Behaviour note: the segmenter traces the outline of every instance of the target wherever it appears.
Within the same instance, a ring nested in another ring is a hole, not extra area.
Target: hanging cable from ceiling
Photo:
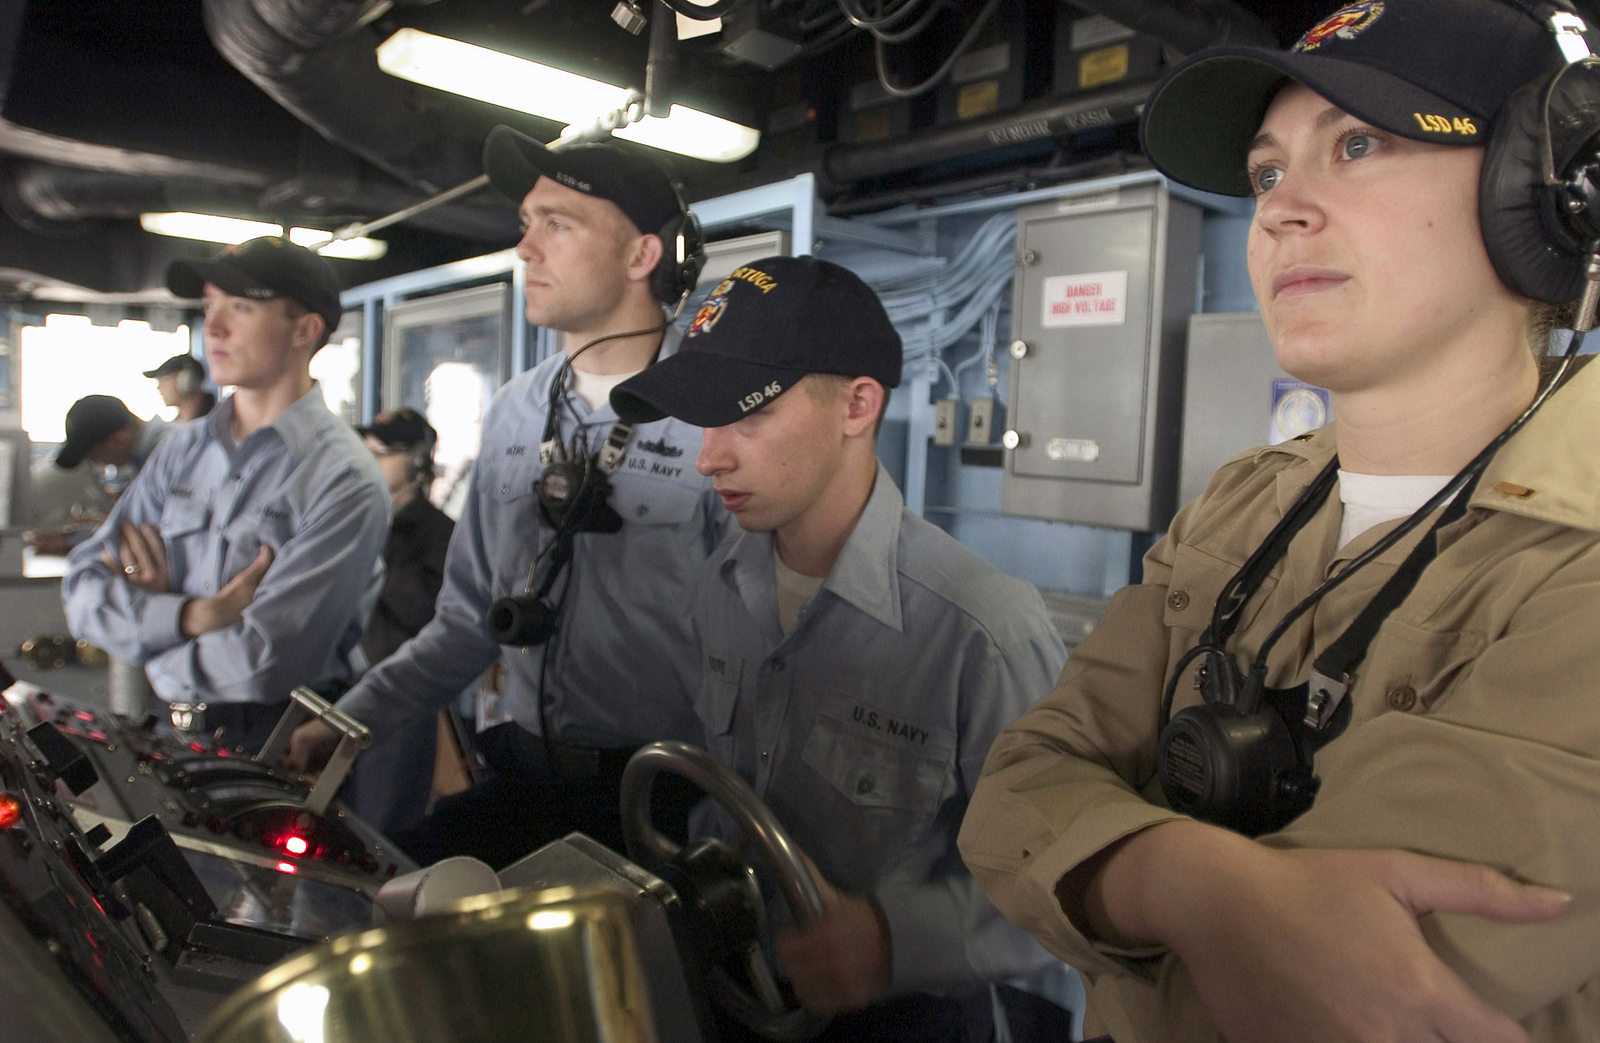
[[[919,96],[936,86],[949,74],[954,65],[972,46],[1000,4],[1000,0],[987,0],[959,42],[935,72],[919,84],[904,87],[894,84],[891,80],[887,66],[886,50],[888,41],[878,32],[874,33],[874,56],[879,85],[893,98],[909,98]],[[845,6],[854,0],[838,0],[849,18],[851,10]],[[917,0],[904,0],[903,11]],[[910,37],[896,36],[901,41]]]

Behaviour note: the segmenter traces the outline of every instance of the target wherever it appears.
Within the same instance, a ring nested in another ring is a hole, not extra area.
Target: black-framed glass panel
[[[482,419],[495,392],[509,376],[510,360],[507,283],[497,283],[400,303],[388,309],[385,322],[383,364],[383,408],[411,407],[425,414],[440,435],[434,459],[438,475],[429,498],[452,517],[458,516],[481,439]]]

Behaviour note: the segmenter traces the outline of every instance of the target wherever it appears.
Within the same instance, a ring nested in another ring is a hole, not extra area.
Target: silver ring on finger
[[[129,577],[137,577],[141,572],[141,568],[136,564],[125,565],[123,570],[124,574]]]

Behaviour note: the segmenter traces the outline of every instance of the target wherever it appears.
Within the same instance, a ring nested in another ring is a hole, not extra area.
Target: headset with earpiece
[[[425,487],[434,477],[434,456],[436,445],[436,437],[431,428],[424,431],[423,439],[407,450],[407,466],[410,480]]]
[[[1600,291],[1600,64],[1583,41],[1584,25],[1566,4],[1534,0],[1503,0],[1550,28],[1568,62],[1515,92],[1493,118],[1480,181],[1480,221],[1489,257],[1503,282],[1525,297],[1553,305],[1581,298],[1572,341],[1559,369],[1545,382],[1529,407],[1419,510],[1293,607],[1264,639],[1245,674],[1226,647],[1250,599],[1329,495],[1337,479],[1338,457],[1328,464],[1223,589],[1198,644],[1182,657],[1168,678],[1161,705],[1156,766],[1163,792],[1174,809],[1251,836],[1277,831],[1311,807],[1320,784],[1314,770],[1314,754],[1342,733],[1352,714],[1348,691],[1352,676],[1385,618],[1403,602],[1438,551],[1438,531],[1463,515],[1473,487],[1495,452],[1521,428],[1561,383],[1593,322]],[[1267,657],[1279,639],[1326,595],[1416,529],[1443,506],[1444,510],[1400,566],[1340,637],[1314,658],[1310,680],[1290,689],[1266,687]],[[1204,701],[1172,715],[1176,688],[1188,676]]]
[[[192,366],[185,365],[176,371],[175,378],[175,389],[180,396],[186,396],[198,393],[202,390],[204,377],[203,372],[198,365]]]
[[[679,205],[679,214],[667,222],[658,232],[663,245],[663,257],[651,274],[651,288],[657,300],[673,308],[675,317],[696,286],[705,260],[705,242],[702,228],[698,218],[689,208],[683,197],[680,185],[674,180],[672,186]]]

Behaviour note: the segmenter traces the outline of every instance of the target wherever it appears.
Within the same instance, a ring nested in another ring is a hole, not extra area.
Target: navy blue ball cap
[[[1317,24],[1288,51],[1229,45],[1201,51],[1170,69],[1154,88],[1140,128],[1145,153],[1162,173],[1183,184],[1224,195],[1253,195],[1246,169],[1247,153],[1272,99],[1285,81],[1299,82],[1359,120],[1407,139],[1450,145],[1485,144],[1494,118],[1512,92],[1562,64],[1554,34],[1537,13],[1553,4],[1513,0],[1368,0],[1349,4]]]
[[[153,379],[188,371],[203,379],[205,375],[204,365],[194,356],[187,354],[180,354],[167,359],[157,367],[148,371],[142,371],[144,377]]]
[[[677,352],[617,386],[610,397],[619,417],[637,423],[671,416],[701,427],[723,427],[755,412],[810,374],[868,377],[891,389],[900,383],[903,344],[876,293],[852,272],[831,262],[807,257],[769,257],[740,267],[716,286],[695,314]]]
[[[209,261],[178,260],[169,265],[166,275],[167,288],[180,298],[200,298],[205,284],[210,283],[229,295],[262,300],[282,297],[292,299],[323,318],[326,332],[331,333],[337,326],[342,315],[341,289],[337,278],[328,262],[318,254],[277,235],[253,239],[227,248],[221,254]]]
[[[80,398],[68,409],[65,419],[65,439],[56,456],[56,465],[66,469],[76,468],[98,444],[115,433],[138,422],[139,418],[132,413],[121,400],[112,396],[95,394]]]
[[[518,206],[542,176],[569,188],[616,204],[642,233],[656,234],[684,211],[668,170],[660,163],[634,149],[614,143],[578,144],[555,150],[507,126],[498,126],[489,133],[484,146],[484,170],[494,188]]]

